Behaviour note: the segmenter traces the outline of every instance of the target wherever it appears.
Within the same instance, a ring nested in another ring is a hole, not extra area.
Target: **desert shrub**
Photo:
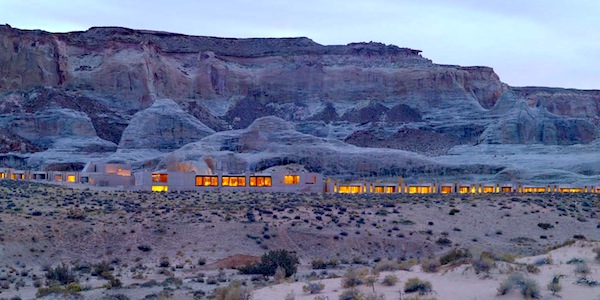
[[[562,286],[559,281],[559,276],[554,276],[552,280],[547,286],[548,290],[552,292],[552,295],[555,295],[562,290]]]
[[[168,268],[170,266],[170,262],[168,257],[164,256],[165,257],[161,257],[159,262],[159,266],[163,268]]]
[[[200,258],[198,258],[198,262],[197,262],[199,266],[204,266],[206,263],[206,258],[202,257]]]
[[[312,269],[324,269],[335,268],[339,266],[339,261],[338,263],[337,259],[333,259],[328,261],[324,261],[320,259],[316,259],[311,262],[311,265]]]
[[[443,265],[467,258],[471,258],[472,256],[469,250],[467,249],[452,249],[450,250],[440,257],[440,264]]]
[[[285,297],[284,300],[295,300],[295,295],[294,291],[290,291]]]
[[[527,264],[526,267],[526,269],[528,273],[537,274],[540,272],[540,269],[536,266],[532,264]]]
[[[92,268],[91,275],[100,277],[104,279],[108,279],[112,276],[111,272],[113,269],[108,262],[104,261],[101,262],[93,265]]]
[[[584,262],[576,264],[576,266],[574,272],[577,275],[585,278],[590,272],[590,267]]]
[[[366,300],[384,300],[386,299],[384,294],[381,294],[372,293],[365,295],[363,299]]]
[[[519,288],[521,295],[528,299],[540,298],[540,290],[538,284],[535,280],[529,278],[525,278],[522,274],[518,273],[510,273],[506,280],[501,283],[498,289],[498,295],[504,295],[514,288]]]
[[[583,259],[578,257],[573,257],[575,258],[572,258],[565,263],[570,264],[577,264],[584,263],[584,260]]]
[[[438,260],[433,259],[429,259],[427,260],[426,260],[421,263],[421,267],[424,272],[431,273],[437,272],[440,266],[440,264]]]
[[[385,259],[387,260],[380,260],[374,268],[375,272],[391,271],[395,271],[400,269],[400,265],[397,261],[389,260]]]
[[[511,273],[507,278],[507,279],[500,283],[500,285],[498,289],[498,295],[504,295],[506,294],[515,287],[517,287],[521,286],[524,281],[524,277],[522,274],[518,273]]]
[[[141,251],[146,252],[150,252],[152,249],[152,247],[148,245],[139,245],[137,248]]]
[[[432,292],[432,286],[430,282],[428,281],[422,280],[417,277],[412,278],[408,279],[404,286],[404,292],[409,293],[419,292],[419,295],[424,295]]]
[[[342,287],[347,288],[352,288],[360,285],[364,283],[366,275],[368,274],[368,270],[367,269],[363,269],[349,268],[345,273],[342,278]]]
[[[495,258],[488,253],[484,251],[477,260],[473,260],[471,263],[474,270],[476,274],[483,273],[481,272],[486,273],[488,272],[495,266],[496,262]]]
[[[396,275],[392,274],[385,276],[382,281],[382,284],[386,286],[394,286],[398,282],[398,278]]]
[[[74,273],[69,267],[64,264],[59,265],[54,268],[50,267],[47,271],[45,275],[47,279],[51,282],[57,283],[61,285],[66,285],[72,283],[77,282],[76,277]],[[48,284],[51,285],[53,284]]]
[[[545,230],[546,230],[550,229],[555,227],[551,224],[547,223],[538,223],[537,226]]]
[[[596,255],[595,258],[596,261],[600,261],[600,247],[597,247],[593,249],[593,251],[595,254]]]
[[[341,300],[363,300],[364,296],[365,295],[356,289],[353,288],[351,289],[346,290],[339,295],[338,299]]]
[[[526,278],[523,282],[520,288],[521,295],[525,297],[527,299],[536,299],[540,297],[540,291],[538,283],[533,279],[529,278]]]
[[[238,270],[243,274],[260,274],[268,276],[273,276],[276,271],[278,266],[282,267],[285,272],[285,277],[288,277],[294,274],[297,270],[297,266],[299,263],[298,257],[295,253],[284,250],[272,250],[265,254],[261,258],[261,262],[253,265],[242,267]]]
[[[39,288],[36,293],[36,298],[41,298],[47,296],[51,294],[61,294],[64,296],[74,295],[82,291],[83,290],[81,286],[77,283],[76,282],[72,282],[65,286],[53,285],[52,285],[47,288]]]
[[[452,244],[452,241],[449,239],[445,237],[441,237],[436,240],[436,244],[443,246],[448,246]]]
[[[317,294],[323,290],[325,286],[323,283],[319,282],[310,282],[308,283],[302,287],[303,292],[309,294]]]
[[[214,292],[214,299],[219,300],[250,300],[252,297],[250,289],[244,286],[241,281],[235,280],[225,287],[221,287],[217,288]]]

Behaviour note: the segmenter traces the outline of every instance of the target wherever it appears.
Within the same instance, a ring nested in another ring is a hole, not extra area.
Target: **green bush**
[[[440,264],[438,260],[432,259],[428,259],[430,260],[426,260],[421,263],[421,267],[424,272],[431,273],[437,272],[440,266]]]
[[[536,281],[532,279],[528,278],[524,278],[523,274],[517,273],[510,273],[506,280],[501,283],[498,289],[498,295],[504,295],[514,288],[519,288],[522,295],[527,299],[538,298],[540,297],[540,292],[539,287]]]
[[[398,279],[396,275],[392,274],[388,275],[386,275],[382,281],[382,284],[386,286],[395,286],[398,281]]]
[[[241,281],[235,280],[225,287],[221,287],[217,288],[214,292],[214,299],[219,300],[250,300],[252,296],[250,289],[244,286]]]
[[[428,281],[422,280],[416,277],[408,279],[404,286],[404,292],[409,293],[419,292],[419,295],[424,295],[432,292],[432,286],[430,282]]]
[[[397,261],[384,259],[378,262],[374,269],[377,272],[389,271],[393,271],[400,270],[400,265]]]
[[[364,283],[365,282],[365,278],[368,273],[368,269],[363,269],[349,268],[345,273],[342,278],[342,287],[347,288],[352,288],[360,285]]]
[[[50,267],[45,275],[49,281],[58,283],[60,285],[66,285],[70,283],[77,282],[75,274],[71,270],[68,266],[62,264],[54,268]],[[51,285],[53,284],[48,284]]]
[[[259,274],[269,276],[274,276],[278,267],[282,267],[285,272],[285,277],[289,277],[297,271],[297,267],[299,263],[298,257],[295,253],[284,250],[272,250],[265,254],[261,258],[261,262],[253,265],[242,267],[238,270],[243,274]]]
[[[562,286],[559,281],[559,276],[554,276],[552,280],[547,286],[548,290],[552,292],[552,295],[556,295],[558,293],[562,290]]]
[[[338,299],[341,300],[363,300],[364,296],[364,294],[359,291],[358,290],[353,288],[353,289],[346,290],[339,295]]]
[[[309,294],[317,294],[323,290],[325,286],[323,283],[319,282],[310,282],[308,283],[302,287],[303,292]]]
[[[445,265],[459,260],[467,258],[471,258],[472,256],[468,249],[452,249],[450,250],[440,257],[440,263],[441,265]]]

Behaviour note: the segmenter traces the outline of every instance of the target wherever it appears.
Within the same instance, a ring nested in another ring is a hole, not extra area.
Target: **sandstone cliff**
[[[261,39],[238,39],[195,36],[112,27],[96,27],[82,32],[52,33],[36,30],[21,30],[3,24],[0,29],[0,138],[11,145],[0,147],[0,151],[25,152],[20,157],[23,164],[48,165],[48,161],[68,164],[70,159],[80,164],[90,159],[77,153],[97,152],[99,156],[125,160],[139,165],[143,162],[158,162],[164,154],[192,142],[216,139],[246,130],[242,135],[252,141],[229,149],[230,142],[213,140],[224,147],[217,152],[242,155],[260,143],[262,136],[252,138],[257,126],[254,121],[273,116],[286,122],[301,141],[309,137],[327,140],[327,148],[350,149],[342,141],[359,146],[405,150],[433,156],[455,153],[460,145],[485,149],[485,145],[568,145],[587,144],[598,140],[600,120],[600,92],[533,87],[515,88],[503,84],[491,68],[438,65],[421,56],[420,51],[372,42],[330,46],[320,45],[307,38]],[[260,149],[274,160],[241,160],[233,165],[246,168],[267,167],[274,161],[297,162],[300,158],[294,153],[267,153],[277,151],[301,151],[296,147],[280,148],[269,142],[271,148]],[[341,150],[334,155],[342,156],[339,161],[362,159]],[[334,173],[332,168],[311,163],[311,168]],[[394,169],[392,161],[382,160],[383,168]],[[358,173],[359,163],[352,163],[346,166]],[[57,152],[59,148],[71,151],[68,157]],[[435,169],[445,173],[450,169],[432,164]],[[278,142],[295,144],[294,138]],[[315,149],[310,155],[324,155]],[[593,168],[586,176],[600,171]],[[455,170],[466,170],[461,166],[453,166]],[[27,156],[35,151],[47,151]]]

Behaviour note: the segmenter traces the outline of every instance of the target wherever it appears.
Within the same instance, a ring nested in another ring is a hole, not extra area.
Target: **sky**
[[[93,26],[113,26],[173,32],[194,35],[246,38],[251,37],[307,37],[321,44],[328,45],[375,41],[424,51],[422,55],[435,63],[469,66],[488,66],[493,68],[503,82],[513,86],[543,86],[588,89],[600,89],[600,1],[596,0],[340,0],[162,0],[0,0],[0,23],[23,29],[39,29],[52,32],[81,31]]]

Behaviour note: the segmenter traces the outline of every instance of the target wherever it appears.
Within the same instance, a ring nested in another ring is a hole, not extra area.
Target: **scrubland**
[[[600,240],[599,196],[591,194],[446,195],[345,195],[215,192],[154,193],[78,189],[24,182],[0,181],[0,298],[66,297],[92,299],[202,299],[206,298],[241,299],[246,296],[256,299],[352,299],[361,295],[367,299],[404,299],[408,297],[446,299],[517,299],[525,297],[521,291],[537,282],[539,297],[555,297],[546,285],[557,280],[562,289],[554,294],[580,293],[585,300],[600,295],[600,288],[594,288],[598,264],[595,259],[596,240]],[[300,260],[296,273],[289,277],[240,274],[240,267],[258,262],[263,254],[280,248],[294,254]],[[424,281],[413,290],[404,286],[413,278]],[[344,280],[356,272],[356,284],[344,287]],[[320,291],[308,282],[324,284]],[[550,263],[535,260],[550,257]],[[460,293],[452,290],[463,283]]]

